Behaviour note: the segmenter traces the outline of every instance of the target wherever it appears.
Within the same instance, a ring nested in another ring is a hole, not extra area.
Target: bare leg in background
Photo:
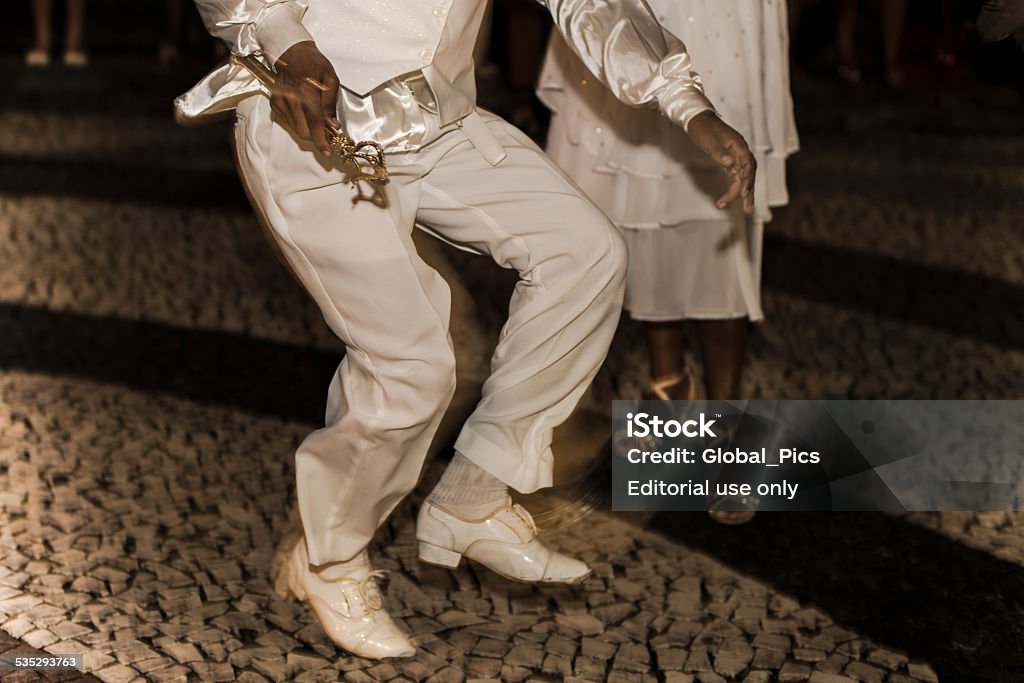
[[[734,319],[693,321],[701,351],[706,392],[708,400],[727,400],[739,398],[746,338],[749,320],[745,317]],[[685,337],[684,320],[675,321],[647,322],[643,323],[648,350],[652,385],[661,381],[670,383],[661,387],[671,400],[688,400],[692,395],[692,377],[687,371],[684,351]],[[750,510],[711,509],[708,514],[717,522],[734,524],[749,520],[752,515]],[[647,398],[655,398],[650,391]]]
[[[687,370],[684,353],[685,335],[684,321],[647,322],[643,324],[648,350],[652,384],[678,377],[678,381],[667,386],[663,389],[672,400],[687,400],[691,394],[692,379]]]
[[[701,351],[707,396],[709,400],[728,400],[740,398],[740,387],[748,322],[747,317],[727,320],[701,320],[694,323]]]
[[[82,52],[84,48],[85,16],[86,4],[86,0],[67,0],[67,21],[66,25],[65,52]]]
[[[52,33],[51,29],[52,19],[52,0],[32,0],[32,4],[34,35],[34,45],[33,49],[37,50],[48,51],[52,43]]]
[[[902,85],[903,76],[899,67],[899,60],[903,34],[907,12],[907,0],[885,0],[880,3],[881,24],[883,44],[883,71],[885,80],[888,85],[895,87]]]
[[[856,51],[856,35],[859,13],[858,0],[837,0],[835,7],[835,44],[837,52],[839,75],[842,80],[852,83],[859,83],[862,79]]]

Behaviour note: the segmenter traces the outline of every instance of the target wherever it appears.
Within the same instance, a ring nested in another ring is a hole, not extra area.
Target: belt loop
[[[475,111],[459,121],[458,125],[464,132],[467,138],[490,165],[495,166],[506,158],[507,152],[479,114]]]

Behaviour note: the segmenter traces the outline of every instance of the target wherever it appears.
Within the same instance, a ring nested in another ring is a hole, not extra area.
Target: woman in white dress
[[[763,226],[771,217],[770,207],[786,204],[785,160],[798,146],[790,89],[786,6],[784,0],[648,0],[663,27],[681,39],[690,49],[694,68],[703,78],[707,93],[722,118],[747,138],[759,164],[753,216],[718,209],[715,203],[728,179],[693,146],[688,137],[653,110],[634,110],[619,103],[587,70],[557,35],[551,41],[537,92],[553,113],[547,151],[626,234],[630,259],[625,306],[633,318],[644,322],[651,367],[650,395],[666,399],[694,398],[696,387],[684,361],[684,321],[694,322],[702,358],[708,399],[738,399],[747,321],[761,321],[760,272]]]

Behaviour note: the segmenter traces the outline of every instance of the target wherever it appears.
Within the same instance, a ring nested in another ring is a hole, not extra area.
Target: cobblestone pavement
[[[155,83],[139,64],[100,61],[86,73],[17,74],[0,100],[0,528],[0,624],[22,647],[86,655],[87,670],[103,681],[408,681],[525,680],[876,682],[1010,680],[1024,668],[1024,514],[763,515],[742,529],[717,527],[700,515],[614,515],[603,510],[548,536],[551,543],[590,562],[596,574],[579,589],[516,585],[470,565],[451,573],[417,563],[412,526],[418,494],[400,508],[373,546],[377,564],[390,571],[386,605],[414,636],[420,653],[409,661],[378,663],[347,656],[329,644],[304,607],[274,595],[269,571],[292,504],[292,450],[317,421],[327,378],[341,351],[314,309],[269,252],[233,175],[225,127],[177,129],[167,115],[169,98],[188,78]],[[767,398],[1019,398],[1024,376],[1024,264],[1018,218],[1024,208],[1024,134],[1008,125],[996,136],[982,135],[972,114],[950,98],[880,110],[869,101],[855,100],[842,118],[829,109],[835,94],[811,85],[803,102],[804,150],[794,163],[794,203],[772,225],[766,251],[766,322],[752,340],[747,393]],[[645,380],[637,327],[626,322],[594,391],[594,403],[636,395]],[[478,293],[481,333],[496,335],[511,281],[482,262],[451,253],[469,289]],[[995,90],[984,103],[990,122],[1019,117],[1019,97]],[[470,384],[487,357],[476,346],[460,353]],[[937,131],[906,126],[916,107],[932,110]],[[435,461],[423,479],[428,487],[442,465]],[[459,330],[469,344],[479,331]],[[33,679],[9,673],[0,681]]]
[[[0,680],[4,683],[97,683],[98,679],[90,675],[84,675],[75,671],[67,670],[20,670],[0,670]],[[32,647],[0,630],[0,654],[4,657],[20,657],[48,656],[48,653]]]

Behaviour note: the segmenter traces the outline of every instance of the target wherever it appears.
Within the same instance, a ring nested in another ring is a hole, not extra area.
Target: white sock
[[[460,453],[456,452],[454,457],[436,486],[428,497],[429,501],[466,520],[474,520],[486,518],[497,509],[505,506],[508,499],[508,489],[507,485],[472,462]]]

